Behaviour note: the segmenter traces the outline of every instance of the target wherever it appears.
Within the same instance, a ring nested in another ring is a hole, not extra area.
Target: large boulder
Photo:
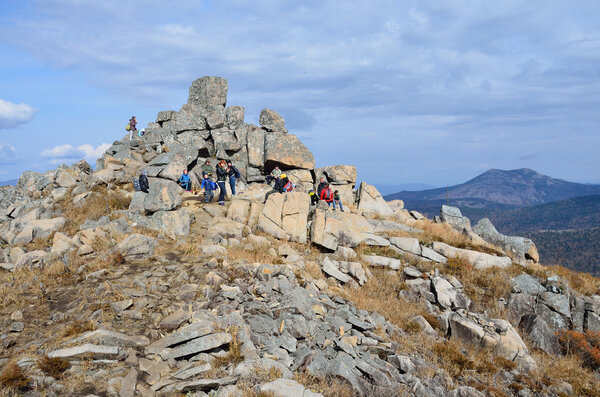
[[[442,205],[440,212],[440,218],[442,222],[447,223],[457,230],[462,232],[464,230],[470,230],[471,226],[470,221],[467,217],[463,216],[459,208],[451,206],[446,205]]]
[[[520,325],[526,332],[534,348],[540,349],[548,354],[556,355],[560,353],[560,345],[557,337],[554,331],[551,329],[543,318],[536,314],[532,313],[523,316],[521,319]]]
[[[316,209],[312,220],[311,229],[311,242],[321,247],[334,251],[338,248],[338,240],[340,223],[337,217],[328,215],[326,211],[320,209]]]
[[[247,141],[248,163],[251,167],[262,168],[265,162],[265,130],[254,125],[247,125]]]
[[[189,89],[188,104],[192,104],[210,106],[225,106],[227,101],[228,85],[227,80],[221,77],[205,76],[194,81]]]
[[[173,211],[158,211],[153,214],[152,218],[156,225],[155,229],[158,230],[165,231],[167,235],[176,236],[188,235],[190,232],[191,217],[187,209],[183,208]]]
[[[348,184],[353,185],[356,183],[357,175],[357,171],[355,165],[336,165],[332,166],[328,166],[315,169],[316,180],[318,181],[323,176],[330,184],[337,185],[341,185]]]
[[[158,244],[156,238],[151,237],[140,234],[132,234],[127,237],[116,246],[115,249],[126,257],[131,257],[136,258],[153,255],[154,250]]]
[[[259,119],[259,124],[268,131],[273,132],[288,133],[287,129],[285,127],[285,121],[281,115],[275,111],[266,108],[261,111]]]
[[[149,192],[144,201],[144,207],[146,211],[151,212],[172,210],[180,207],[182,203],[180,193],[182,190],[176,183],[170,180],[150,178],[149,185],[150,185]]]
[[[433,242],[432,246],[433,250],[447,258],[452,258],[456,257],[464,260],[473,265],[476,270],[486,269],[493,267],[505,268],[511,266],[512,261],[509,257],[503,256],[504,257],[495,256],[481,252],[457,248],[441,242]]]
[[[393,212],[375,187],[364,182],[361,182],[358,194],[358,210],[361,212],[388,216],[393,214]]]
[[[499,233],[488,218],[483,218],[471,229],[479,236],[489,243],[496,245],[500,247],[507,252],[512,254],[521,263],[525,263],[528,259],[539,263],[539,254],[535,245],[530,239],[516,236],[507,236]]]
[[[275,166],[279,166],[283,169],[293,168],[306,169],[310,170],[315,168],[315,160],[313,155],[295,135],[291,134],[285,134],[277,132],[266,133],[265,140],[265,167],[270,170]]]
[[[304,243],[307,241],[307,228],[310,199],[306,193],[298,192],[293,192],[284,194],[278,193],[270,195],[266,202],[258,221],[257,228],[278,238]]]

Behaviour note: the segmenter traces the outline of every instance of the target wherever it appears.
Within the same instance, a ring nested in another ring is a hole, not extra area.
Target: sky
[[[597,0],[572,2],[516,0],[498,1],[453,0],[425,1],[385,0],[254,1],[134,0],[0,0],[0,180],[16,179],[24,170],[43,171],[84,158],[92,165],[113,141],[122,139],[128,119],[136,114],[139,126],[155,120],[158,110],[178,110],[185,103],[192,80],[207,75],[225,77],[229,83],[228,104],[246,107],[246,122],[257,123],[262,108],[277,110],[286,120],[287,126],[314,153],[317,165],[356,164],[360,179],[377,185],[422,184],[444,186],[463,182],[491,168],[530,168],[547,175],[576,182],[600,184],[600,4]]]

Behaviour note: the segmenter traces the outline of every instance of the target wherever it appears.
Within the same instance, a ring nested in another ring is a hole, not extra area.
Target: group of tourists
[[[217,164],[215,169],[213,169],[208,158],[201,167],[202,173],[202,181],[200,187],[204,192],[205,198],[205,202],[211,202],[214,197],[214,192],[219,188],[219,197],[218,201],[219,205],[224,205],[226,190],[226,184],[228,181],[232,195],[236,196],[236,180],[241,177],[239,170],[235,167],[231,161],[220,160]],[[180,178],[179,183],[186,191],[191,191],[191,182],[186,169]],[[216,175],[216,184],[213,178],[213,170]]]
[[[337,190],[332,191],[329,184],[322,176],[317,187],[317,192],[311,189],[308,193],[311,201],[311,205],[317,205],[319,201],[324,201],[331,207],[332,205],[334,210],[336,210],[336,205],[342,211],[344,211],[339,191]],[[281,193],[294,191],[295,186],[289,179],[286,174],[281,171],[278,166],[275,166],[271,173],[266,177],[266,181],[269,185],[274,181],[273,189]]]

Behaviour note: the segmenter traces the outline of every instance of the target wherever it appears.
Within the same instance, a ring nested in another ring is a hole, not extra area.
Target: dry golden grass
[[[309,261],[305,263],[305,267],[304,269],[312,278],[316,280],[319,279],[324,278],[324,275],[318,263],[313,261]]]
[[[550,356],[542,352],[534,352],[533,356],[538,364],[538,370],[533,373],[532,377],[539,382],[548,383],[552,385],[557,385],[561,382],[566,382],[572,385],[576,395],[597,397],[600,396],[600,380],[596,374],[591,370],[585,368],[579,357],[573,355],[559,356]]]
[[[298,372],[294,374],[294,380],[301,384],[312,391],[323,394],[326,397],[350,397],[354,396],[353,389],[349,383],[337,377],[330,377],[322,378],[311,375],[307,372]]]
[[[56,357],[52,358],[45,356],[39,359],[37,364],[38,368],[42,370],[45,374],[54,378],[60,378],[63,374],[70,366],[69,362],[63,358]]]
[[[269,397],[270,393],[259,392],[256,390],[259,385],[273,381],[282,377],[283,375],[282,371],[278,368],[274,367],[266,368],[258,367],[249,374],[241,378],[236,385],[241,392],[243,397]]]
[[[39,238],[23,246],[24,249],[28,252],[34,251],[37,250],[46,250],[51,247],[52,247],[53,244],[54,232],[45,238]]]
[[[130,199],[121,192],[96,188],[88,198],[84,199],[82,203],[73,204],[71,195],[67,194],[65,198],[56,203],[55,207],[63,212],[63,216],[68,220],[62,231],[71,236],[79,231],[80,225],[87,220],[95,221],[99,219],[103,216],[108,215],[112,212],[118,210],[123,210],[129,208]]]
[[[278,256],[274,257],[268,254],[266,248],[254,248],[251,250],[246,250],[242,247],[236,247],[232,248],[227,248],[227,256],[228,260],[232,263],[246,262],[247,263],[274,264],[282,264],[283,262],[282,258]]]
[[[3,369],[0,373],[0,387],[7,396],[13,396],[20,395],[27,387],[30,381],[21,368],[13,361],[5,365]]]
[[[600,279],[592,276],[590,274],[574,271],[561,266],[548,266],[546,273],[551,272],[549,273],[555,274],[567,280],[571,288],[585,295],[600,294]]]
[[[406,289],[406,285],[398,273],[391,275],[386,274],[386,270],[374,268],[371,271],[374,277],[358,289],[346,288],[342,289],[341,293],[344,298],[353,302],[357,308],[377,312],[384,317],[392,324],[405,330],[413,316],[426,313],[425,306],[421,303],[409,302],[398,296],[399,292]],[[390,300],[394,300],[396,304],[390,304]]]

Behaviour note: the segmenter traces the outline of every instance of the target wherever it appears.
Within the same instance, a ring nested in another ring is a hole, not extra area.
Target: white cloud
[[[64,162],[77,161],[81,159],[84,159],[89,162],[93,162],[103,154],[110,146],[110,144],[103,143],[95,147],[89,144],[86,144],[76,147],[69,144],[59,145],[49,149],[42,151],[41,156],[49,159],[49,163],[54,164],[58,164]]]
[[[5,129],[12,128],[29,121],[32,119],[37,110],[25,103],[16,104],[6,100],[0,99],[0,129]]]
[[[12,145],[0,142],[0,164],[6,165],[11,164],[13,164],[17,159],[17,154],[16,150]]]

